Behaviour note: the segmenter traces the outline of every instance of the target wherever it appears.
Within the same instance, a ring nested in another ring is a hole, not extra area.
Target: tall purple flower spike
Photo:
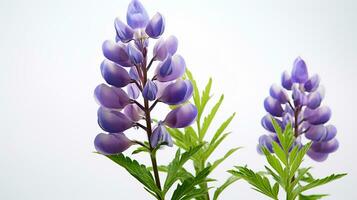
[[[101,153],[107,155],[120,153],[124,151],[132,145],[138,143],[127,138],[123,132],[133,127],[139,127],[144,129],[151,138],[150,148],[159,148],[160,145],[172,146],[173,144],[170,134],[166,131],[166,127],[177,128],[183,128],[190,125],[195,119],[197,115],[197,110],[195,106],[186,102],[191,98],[193,90],[192,83],[188,80],[181,79],[184,74],[186,69],[186,65],[182,56],[176,54],[178,47],[178,41],[175,36],[163,37],[165,26],[165,21],[163,16],[159,12],[150,19],[148,14],[143,5],[137,0],[132,0],[128,7],[126,18],[126,23],[117,17],[114,21],[115,34],[115,41],[109,40],[104,41],[102,48],[103,54],[105,58],[100,67],[102,76],[107,84],[101,84],[96,87],[94,94],[96,100],[101,106],[98,110],[98,124],[106,133],[101,133],[96,137],[94,142],[96,150]],[[151,112],[159,102],[168,105],[177,105],[176,109],[169,111],[165,119],[161,121],[154,127],[151,120]],[[158,40],[150,51],[148,44],[152,37]],[[153,58],[148,58],[148,52],[152,52]],[[149,74],[149,70],[154,71]],[[153,127],[151,131],[149,127]]]
[[[271,134],[261,136],[259,140],[258,151],[263,146],[267,147],[272,152],[271,141],[278,141],[274,128],[272,124],[273,117],[278,124],[284,129],[287,124],[291,124],[294,130],[294,134],[298,145],[300,142],[303,135],[309,140],[313,142],[312,146],[308,152],[307,155],[314,160],[320,162],[326,160],[329,154],[334,152],[338,149],[339,144],[336,138],[337,130],[335,126],[325,124],[331,119],[331,111],[329,107],[322,105],[322,103],[324,96],[324,90],[320,83],[320,77],[316,74],[310,77],[309,77],[307,67],[305,61],[298,57],[294,62],[291,74],[285,71],[282,75],[281,82],[282,87],[275,84],[270,88],[270,96],[265,99],[264,104],[265,109],[269,114],[263,117],[261,121],[263,128],[267,130]],[[291,91],[291,96],[289,97],[288,92]]]

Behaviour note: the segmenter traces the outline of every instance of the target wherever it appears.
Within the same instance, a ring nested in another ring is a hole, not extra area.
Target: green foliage
[[[288,125],[283,132],[280,127],[273,118],[273,124],[279,140],[280,144],[274,142],[272,143],[274,154],[270,152],[267,148],[263,147],[262,150],[269,165],[270,166],[265,166],[267,173],[263,174],[256,173],[248,168],[246,167],[238,167],[234,170],[230,170],[229,172],[234,175],[245,180],[254,187],[253,189],[273,199],[277,199],[279,190],[279,186],[285,190],[287,200],[293,200],[297,198],[301,200],[311,200],[320,199],[327,195],[323,194],[315,195],[303,195],[302,193],[313,188],[323,185],[340,178],[347,174],[333,174],[321,179],[315,179],[310,172],[311,167],[305,168],[300,168],[303,161],[304,157],[311,146],[311,142],[301,147],[294,145],[294,140],[295,140],[292,126]],[[267,176],[271,176],[275,183],[271,184]]]
[[[222,185],[218,187],[214,193],[213,200],[217,200],[219,196],[223,191],[224,190],[229,186],[241,178],[238,178],[240,177],[234,176],[233,175],[229,177]]]

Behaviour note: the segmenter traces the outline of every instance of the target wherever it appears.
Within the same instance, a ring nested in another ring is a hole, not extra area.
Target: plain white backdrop
[[[100,130],[96,122],[97,105],[93,99],[92,91],[101,81],[99,66],[102,59],[101,46],[103,40],[114,38],[113,19],[118,16],[124,18],[129,0],[75,0],[50,1],[0,0],[0,7],[0,114],[0,200],[29,200],[130,199],[151,199],[138,183],[123,170],[105,158],[94,154],[93,139]],[[222,182],[228,175],[225,171],[236,165],[246,164],[257,170],[263,168],[264,159],[256,153],[257,138],[265,132],[260,125],[260,119],[265,113],[262,103],[272,82],[279,83],[281,71],[290,70],[295,57],[300,56],[307,62],[310,72],[320,74],[327,92],[324,104],[329,105],[334,113],[330,122],[337,126],[340,149],[321,164],[307,159],[305,164],[314,166],[313,172],[318,176],[324,176],[334,172],[348,172],[349,176],[314,191],[332,194],[327,199],[341,199],[352,200],[357,198],[355,187],[357,180],[355,114],[357,110],[355,105],[357,80],[357,38],[357,4],[354,0],[334,1],[330,0],[300,1],[271,0],[237,1],[232,0],[218,1],[193,1],[141,0],[151,16],[158,10],[167,18],[165,36],[173,34],[179,38],[179,53],[183,55],[189,68],[194,74],[201,88],[211,75],[214,81],[213,88],[215,101],[221,93],[225,93],[225,100],[216,120],[218,124],[236,110],[237,115],[230,129],[232,133],[222,147],[214,154],[216,158],[232,147],[240,146],[244,147],[217,169],[213,176]],[[262,195],[255,193],[246,183],[238,182],[223,193],[222,199],[266,199]],[[159,161],[162,165],[169,161],[175,149],[167,148],[159,154]],[[135,158],[145,162],[149,159],[143,155]],[[138,137],[134,131],[129,136]]]

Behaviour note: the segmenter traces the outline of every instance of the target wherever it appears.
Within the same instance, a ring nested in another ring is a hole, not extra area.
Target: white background
[[[96,106],[92,93],[96,85],[102,82],[98,66],[102,60],[101,45],[103,41],[114,37],[113,21],[116,16],[124,18],[129,0],[79,0],[75,1],[15,0],[10,1],[0,0],[0,7],[0,93],[0,200],[87,199],[151,199],[140,185],[123,170],[105,158],[93,153],[93,139],[100,130],[96,122]],[[353,0],[279,1],[256,0],[252,1],[189,1],[142,0],[151,16],[158,10],[166,17],[167,26],[165,36],[173,34],[179,38],[179,51],[202,87],[211,75],[214,80],[214,100],[223,92],[226,97],[221,111],[217,117],[216,125],[236,110],[237,116],[230,128],[232,133],[222,147],[214,154],[216,158],[231,147],[244,146],[241,150],[218,168],[212,176],[222,182],[228,175],[225,171],[236,165],[246,164],[257,170],[263,168],[264,160],[255,150],[258,137],[265,132],[260,125],[260,119],[265,113],[262,103],[272,83],[279,82],[282,71],[291,69],[294,60],[298,55],[305,59],[311,72],[320,74],[327,92],[324,103],[331,106],[333,113],[331,122],[338,127],[339,150],[322,163],[313,162],[308,158],[306,164],[314,166],[313,172],[320,177],[335,172],[349,172],[348,176],[316,191],[333,194],[328,199],[356,199],[355,185],[357,184],[355,114],[357,60],[355,54],[357,50],[357,5]],[[265,199],[262,195],[255,193],[246,183],[238,182],[224,192],[221,199]],[[163,164],[169,161],[174,149],[167,148],[159,154],[159,162]],[[149,159],[142,155],[137,158],[145,163]],[[129,137],[140,134],[128,131]]]

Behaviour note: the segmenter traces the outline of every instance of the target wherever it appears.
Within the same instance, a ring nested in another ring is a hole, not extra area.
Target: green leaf
[[[197,84],[194,78],[193,77],[191,72],[186,68],[186,75],[191,82],[193,86],[194,92],[193,91],[193,96],[194,102],[198,110],[199,108],[200,110],[201,105],[200,107],[200,94],[198,89]]]
[[[201,131],[199,133],[199,138],[202,139],[203,139],[210,125],[218,110],[220,106],[223,101],[224,97],[222,94],[219,100],[211,110],[211,111],[204,119]]]
[[[212,79],[211,77],[206,85],[205,89],[203,90],[201,99],[200,104],[200,108],[198,110],[198,117],[196,118],[201,119],[201,116],[204,110],[206,105],[210,98],[210,92],[212,84]]]
[[[274,141],[272,143],[273,150],[274,152],[282,163],[286,166],[287,166],[288,162],[288,156],[284,151],[279,144]]]
[[[228,151],[223,157],[217,160],[213,163],[211,167],[211,171],[212,171],[220,164],[231,155],[239,149],[241,148],[239,147],[237,148],[233,148]]]
[[[215,190],[213,200],[217,200],[220,194],[229,186],[241,178],[233,175],[231,176],[219,187]]]
[[[293,159],[293,160],[290,167],[290,178],[292,178],[294,176],[296,171],[297,171],[301,164],[303,160],[303,159],[307,152],[310,148],[312,143],[311,142],[305,145],[299,150],[298,150],[297,154],[295,158],[290,158]]]
[[[299,200],[315,200],[322,199],[322,198],[330,195],[327,194],[320,194],[310,195],[306,195],[300,194],[299,196]]]
[[[210,172],[210,167],[206,167],[208,168],[205,168],[196,175],[195,177],[186,179],[182,184],[178,184],[178,185],[172,196],[171,200],[179,200],[188,199],[184,196],[186,196],[194,191],[197,190],[196,186],[202,183],[203,183],[207,182],[206,178]],[[203,193],[201,194],[206,194],[206,190],[205,190],[201,192]]]
[[[210,156],[213,152],[219,145],[229,134],[230,133],[226,133],[224,134],[218,139],[213,143],[211,142],[207,148],[207,149],[204,153],[203,157],[200,159],[203,160],[205,162]]]
[[[132,160],[131,158],[127,157],[122,154],[117,154],[115,155],[106,155],[106,158],[107,157],[125,169],[135,178],[144,185],[147,191],[150,191],[150,194],[156,194],[156,197],[162,197],[162,194],[160,190],[156,185],[153,177],[149,170],[147,169],[145,165],[143,165],[139,164],[136,160]]]
[[[146,148],[141,146],[139,147],[131,153],[134,154],[132,155],[137,154],[143,152],[148,152],[149,154],[149,150]]]
[[[217,130],[211,141],[211,143],[215,143],[216,141],[221,135],[233,119],[234,118],[236,113],[233,113],[227,120],[223,122],[219,128]]]
[[[271,153],[270,152],[266,147],[263,147],[262,150],[265,155],[266,159],[271,167],[277,172],[279,176],[281,176],[284,180],[284,177],[286,177],[285,173],[284,175],[284,170],[280,162],[277,158],[276,156]]]

